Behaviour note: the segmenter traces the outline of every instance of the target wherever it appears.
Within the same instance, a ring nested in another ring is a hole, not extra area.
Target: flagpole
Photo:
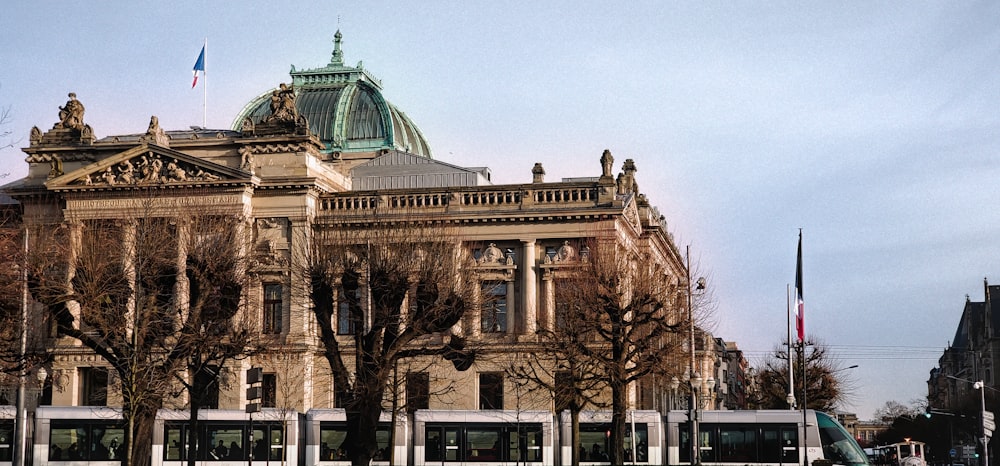
[[[807,409],[808,405],[807,382],[808,384],[806,366],[807,362],[806,353],[807,344],[805,340],[804,311],[804,301],[802,267],[802,230],[800,227],[797,252],[795,289],[796,325],[800,363],[802,390],[802,401],[803,453],[803,466],[809,466],[808,443]]]
[[[790,285],[786,284],[786,320],[788,368],[788,393],[786,399],[790,410],[795,410],[794,380],[794,375],[792,353],[793,343],[792,345],[791,316],[791,294]]]
[[[203,123],[202,127],[205,128],[207,127],[207,67],[204,68],[206,69],[202,71],[204,80],[203,87]],[[205,56],[207,62],[207,36],[204,41],[203,49],[205,52],[206,58]]]

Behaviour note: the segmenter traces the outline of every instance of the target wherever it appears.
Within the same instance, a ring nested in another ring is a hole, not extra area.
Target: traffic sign
[[[983,419],[985,420],[994,421],[995,419],[994,413],[992,411],[988,411],[984,410],[983,413]]]

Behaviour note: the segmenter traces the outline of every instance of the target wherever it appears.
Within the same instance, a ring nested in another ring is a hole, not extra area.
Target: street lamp
[[[689,407],[691,422],[692,465],[701,465],[700,456],[700,444],[699,422],[700,404],[698,397],[702,383],[702,379],[699,373],[694,372],[689,381],[691,390],[691,402]]]
[[[974,383],[973,387],[979,390],[981,395],[981,405],[983,436],[982,440],[983,442],[983,466],[989,466],[988,442],[990,438],[988,429],[987,428],[987,423],[992,424],[992,419],[987,420],[986,416],[987,414],[985,402],[985,386],[984,381],[980,380]]]
[[[686,249],[686,285],[687,289],[686,304],[690,328],[690,378],[686,377],[691,389],[691,402],[689,406],[689,418],[691,422],[691,434],[692,464],[700,465],[700,456],[698,418],[700,407],[698,396],[702,383],[702,379],[696,368],[695,322],[693,317],[691,269],[690,256],[690,244]],[[697,278],[696,290],[704,290],[706,286],[705,278]],[[714,387],[714,379],[710,377],[710,387]]]
[[[704,406],[709,409],[714,409],[714,389],[716,384],[716,380],[710,375],[709,378],[705,381],[705,385],[707,393],[707,399]]]
[[[983,380],[973,381],[951,375],[947,375],[948,378],[973,384],[973,388],[980,391],[981,399],[981,426],[983,435],[981,439],[983,443],[983,461],[982,466],[989,466],[988,444],[994,423],[993,418],[993,413],[986,410],[985,399],[985,391],[986,387]],[[988,424],[991,428],[987,429]],[[986,418],[989,414],[989,419]]]

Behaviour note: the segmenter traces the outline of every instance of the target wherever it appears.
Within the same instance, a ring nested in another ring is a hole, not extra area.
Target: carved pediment
[[[83,168],[52,179],[45,184],[51,189],[75,189],[93,187],[118,187],[172,185],[191,185],[221,182],[251,182],[255,179],[252,174],[204,160],[178,151],[146,142],[133,148],[89,165]]]

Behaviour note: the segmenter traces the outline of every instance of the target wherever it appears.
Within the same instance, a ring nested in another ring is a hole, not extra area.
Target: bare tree
[[[198,414],[202,407],[218,408],[218,396],[223,380],[223,372],[229,362],[251,356],[260,350],[259,333],[250,312],[240,312],[247,300],[248,272],[252,265],[250,233],[243,218],[234,216],[211,216],[199,215],[184,219],[178,234],[178,267],[185,272],[178,276],[177,288],[182,299],[174,304],[179,315],[175,325],[179,327],[172,339],[165,339],[161,351],[168,352],[167,361],[181,361],[183,369],[173,372],[174,380],[188,396],[189,417],[188,442],[189,449],[198,444],[199,421]],[[187,456],[188,465],[195,466],[197,453],[189,450]]]
[[[123,446],[125,464],[141,466],[150,462],[153,425],[157,409],[161,408],[165,397],[174,393],[179,380],[191,391],[199,389],[199,376],[213,364],[221,364],[244,349],[249,328],[239,322],[244,290],[246,246],[242,219],[230,216],[202,214],[151,194],[120,213],[120,218],[72,221],[63,226],[35,225],[32,270],[32,293],[57,323],[59,335],[72,338],[102,357],[109,365],[120,392],[125,430]],[[195,411],[200,400],[192,396]]]
[[[922,408],[916,405],[905,405],[895,400],[891,400],[886,402],[874,412],[873,416],[875,421],[885,424],[890,424],[898,418],[902,417],[913,418],[924,411]]]
[[[553,330],[542,332],[545,347],[555,351],[549,355],[568,380],[559,387],[554,385],[556,396],[563,396],[571,412],[596,403],[592,393],[600,387],[609,396],[612,415],[610,434],[609,459],[612,464],[621,464],[626,461],[625,446],[629,386],[670,369],[672,356],[683,348],[688,322],[677,299],[677,271],[664,266],[661,260],[645,252],[631,249],[612,238],[598,237],[583,246],[588,252],[577,267],[559,271],[559,278],[555,289],[557,308],[556,322]]]
[[[552,405],[557,414],[565,410],[570,412],[572,445],[578,445],[580,436],[580,414],[585,408],[598,409],[607,407],[606,397],[600,396],[607,385],[601,362],[589,358],[580,350],[581,338],[589,343],[589,338],[576,332],[586,327],[581,323],[571,322],[570,319],[583,318],[583,313],[561,313],[557,331],[543,328],[538,331],[541,343],[528,348],[517,348],[514,353],[525,356],[510,359],[505,370],[509,378],[524,386],[528,391],[542,391],[552,398]],[[574,448],[572,452],[572,465],[577,466],[581,460],[578,450]]]
[[[461,253],[460,241],[453,233],[441,227],[408,220],[385,222],[376,217],[369,221],[353,225],[317,223],[312,232],[307,259],[308,295],[317,321],[324,356],[330,365],[336,394],[346,411],[347,423],[346,453],[354,465],[368,465],[377,451],[376,430],[384,399],[396,361],[411,357],[436,355],[449,358],[460,371],[471,367],[474,355],[465,351],[465,341],[457,334],[439,338],[460,322],[470,301],[471,286],[465,269],[470,260]],[[338,338],[338,331],[350,337]],[[342,323],[349,328],[336,328]]]
[[[801,404],[804,399],[807,408],[825,411],[830,411],[844,403],[850,398],[852,389],[847,375],[831,356],[825,344],[806,341],[804,358],[793,356],[792,364],[795,399]],[[789,371],[787,345],[781,345],[772,351],[756,372],[756,391],[751,394],[751,406],[760,409],[788,409],[787,401],[789,377]],[[805,373],[803,378],[802,363],[804,359]]]
[[[28,304],[25,300],[26,282],[26,238],[20,214],[16,208],[0,209],[0,273],[0,377],[3,381],[0,385],[4,396],[9,402],[13,402],[13,394],[17,385],[19,376],[35,370],[48,360],[47,339],[47,321],[44,317],[28,312]],[[21,345],[22,337],[26,346],[22,352]]]

